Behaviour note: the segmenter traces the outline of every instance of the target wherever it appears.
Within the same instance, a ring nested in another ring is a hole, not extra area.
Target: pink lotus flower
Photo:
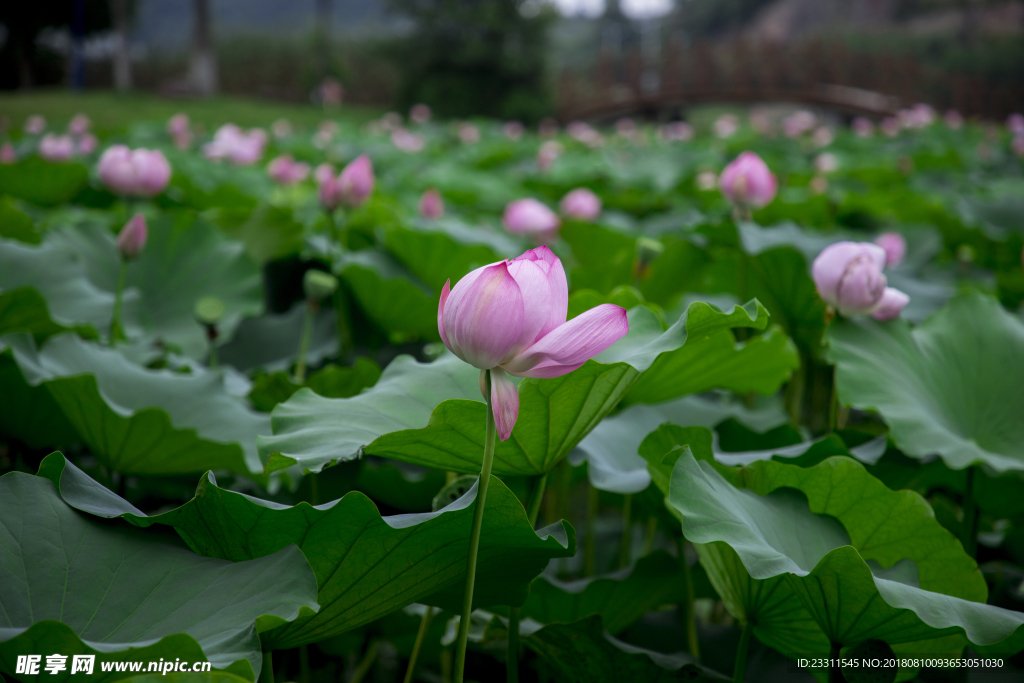
[[[559,217],[545,205],[535,199],[527,198],[514,201],[508,204],[504,212],[502,221],[506,229],[513,234],[526,234],[534,236],[543,242],[553,239],[560,225]]]
[[[147,223],[142,213],[136,213],[125,225],[120,232],[117,239],[117,247],[123,259],[128,260],[136,258],[144,248],[148,238]]]
[[[369,157],[364,154],[356,158],[343,169],[338,178],[338,183],[341,202],[349,206],[355,207],[363,204],[373,191],[375,183],[375,178],[372,163]]]
[[[880,126],[882,133],[891,138],[895,137],[899,134],[901,127],[899,119],[892,117],[886,117],[881,121]]]
[[[74,140],[69,136],[60,136],[52,134],[47,134],[39,141],[38,150],[39,155],[48,161],[53,162],[62,162],[70,160],[73,156],[75,151]]]
[[[723,139],[728,138],[735,134],[739,128],[739,121],[737,117],[731,114],[723,114],[718,117],[714,123],[714,131],[716,136]]]
[[[883,248],[886,255],[886,267],[892,268],[898,266],[903,260],[905,256],[907,247],[905,238],[899,232],[885,232],[874,240],[875,244]]]
[[[677,121],[671,123],[665,124],[659,128],[659,134],[662,139],[669,142],[680,141],[688,141],[693,138],[694,132],[693,127],[689,123],[681,121]]]
[[[508,140],[517,141],[523,136],[525,129],[522,123],[518,121],[508,121],[502,125],[502,131],[504,135]]]
[[[838,169],[839,165],[838,159],[835,154],[825,152],[817,156],[814,161],[815,170],[820,173],[827,174],[835,172]]]
[[[283,139],[292,134],[292,124],[286,119],[281,118],[274,121],[271,125],[271,132],[275,139]]]
[[[418,153],[424,149],[426,142],[422,135],[411,132],[404,128],[399,128],[392,132],[391,138],[392,142],[397,149],[407,153]]]
[[[1024,115],[1017,113],[1013,113],[1008,116],[1006,123],[1008,130],[1014,135],[1019,136],[1024,135]]]
[[[537,164],[540,170],[544,171],[548,170],[563,152],[563,146],[558,141],[552,140],[546,140],[540,147],[537,156]]]
[[[244,131],[234,124],[226,124],[217,130],[212,141],[204,146],[203,153],[208,159],[227,159],[233,164],[245,166],[254,164],[262,158],[267,140],[267,136],[265,132],[259,129]]]
[[[272,160],[267,167],[268,175],[277,183],[281,185],[293,185],[306,179],[310,173],[310,168],[309,164],[301,162],[296,162],[291,155],[282,155]]]
[[[832,130],[826,126],[821,126],[814,130],[812,138],[814,144],[818,147],[827,147],[833,142],[834,138]]]
[[[887,287],[887,280],[882,271],[886,262],[886,251],[876,244],[843,241],[830,245],[821,252],[812,264],[812,275],[819,293],[823,300],[844,315],[873,314],[878,320],[886,320],[897,317],[910,298],[896,289]]]
[[[458,125],[457,133],[461,143],[469,145],[478,143],[480,140],[480,132],[478,127],[471,123],[462,123]]]
[[[116,195],[150,197],[160,194],[166,187],[171,176],[171,168],[161,151],[140,148],[132,150],[123,145],[115,145],[104,151],[100,158],[98,166],[100,179]]]
[[[561,261],[547,247],[537,247],[510,261],[502,261],[473,270],[450,289],[450,279],[442,290],[438,312],[438,330],[444,344],[457,357],[481,370],[481,388],[486,387],[484,371],[490,370],[492,409],[499,438],[504,441],[510,437],[519,413],[518,389],[508,376],[544,378],[559,377],[574,370],[615,343],[629,331],[626,310],[613,304],[602,304],[566,322],[569,289]]]
[[[170,118],[166,126],[166,130],[172,137],[187,133],[190,131],[190,121],[188,115],[184,113],[177,113]]]
[[[314,178],[318,184],[322,184],[334,176],[334,168],[330,163],[324,162],[317,166],[314,172]]]
[[[409,115],[410,120],[418,124],[423,124],[427,122],[431,119],[432,113],[431,108],[427,105],[419,102],[411,107]]]
[[[17,155],[13,145],[9,142],[5,142],[0,149],[0,164],[13,164],[17,162]]]
[[[800,110],[788,116],[783,121],[783,130],[785,135],[790,138],[796,138],[813,128],[816,124],[817,120],[815,116],[812,112],[805,110]]]
[[[951,109],[944,114],[944,120],[947,127],[953,130],[959,130],[964,125],[964,118],[957,110]]]
[[[96,151],[98,144],[96,136],[90,133],[85,133],[78,138],[77,143],[77,152],[82,155],[89,155]]]
[[[444,204],[441,195],[437,189],[431,188],[424,192],[419,203],[419,213],[423,218],[432,219],[436,219],[441,218],[444,214]]]
[[[91,125],[91,121],[87,115],[83,113],[79,113],[73,117],[68,126],[68,132],[72,135],[82,135],[88,131]]]
[[[576,188],[565,195],[560,202],[561,213],[568,218],[583,221],[593,221],[599,216],[602,208],[602,203],[599,197],[587,188]]]
[[[1011,149],[1017,156],[1024,157],[1024,133],[1021,133],[1014,136],[1013,140],[1011,142]]]
[[[760,157],[754,153],[748,151],[743,153],[723,170],[719,180],[719,186],[724,194],[732,203],[741,208],[761,209],[772,201],[777,191],[777,180]]]
[[[695,178],[695,184],[700,191],[712,191],[718,187],[718,175],[712,171],[701,171]]]
[[[852,129],[857,136],[863,138],[868,138],[872,136],[874,132],[874,125],[871,120],[864,117],[856,117],[852,122]]]
[[[32,115],[27,118],[23,128],[24,132],[29,135],[40,135],[46,128],[47,123],[45,118],[40,115]]]

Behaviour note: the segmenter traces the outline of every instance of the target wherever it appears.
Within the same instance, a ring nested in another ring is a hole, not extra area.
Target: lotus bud
[[[145,247],[148,237],[147,223],[143,213],[136,213],[125,225],[120,232],[117,239],[117,246],[122,258],[126,260],[136,259]]]
[[[602,203],[599,197],[587,188],[576,188],[565,195],[560,202],[561,213],[568,218],[581,221],[593,221],[601,214]]]
[[[478,127],[471,123],[465,122],[458,125],[458,136],[461,142],[468,145],[477,144],[480,140],[480,132]]]
[[[838,169],[839,165],[838,159],[835,154],[825,152],[817,156],[814,161],[814,166],[816,171],[823,174],[829,174],[834,172]]]
[[[47,134],[40,140],[38,148],[39,155],[48,161],[53,162],[62,162],[70,160],[73,156],[75,151],[74,142],[70,136],[59,136],[52,134]]]
[[[698,190],[703,191],[714,191],[718,186],[718,175],[711,171],[702,171],[695,178],[695,184]]]
[[[83,113],[79,113],[73,117],[68,126],[68,132],[72,135],[83,135],[88,131],[91,125],[91,122],[88,116]]]
[[[392,132],[391,137],[392,142],[397,149],[407,153],[417,153],[423,150],[426,144],[425,138],[404,128],[398,128]]]
[[[341,204],[341,193],[339,184],[337,178],[331,176],[320,182],[318,189],[318,197],[322,206],[329,211],[336,209]]]
[[[754,153],[748,151],[743,153],[724,169],[719,179],[719,186],[726,197],[738,207],[745,209],[759,209],[772,202],[777,190],[777,180],[760,157]]]
[[[959,130],[964,125],[964,118],[957,110],[951,109],[944,114],[944,119],[946,126],[952,130]]]
[[[517,419],[519,406],[518,389],[508,376],[547,378],[566,375],[606,349],[628,332],[626,310],[611,304],[603,304],[567,322],[568,292],[566,276],[560,260],[546,247],[538,247],[511,261],[502,261],[476,269],[465,276],[452,289],[448,281],[442,289],[438,311],[438,331],[445,346],[459,358],[483,371],[490,371],[490,395],[497,433],[501,440],[508,440]]]
[[[888,137],[892,138],[897,136],[901,129],[900,121],[894,117],[886,117],[881,121],[880,126],[883,133]]]
[[[511,141],[518,141],[523,136],[525,129],[522,123],[518,121],[510,121],[503,124],[502,129],[504,136]]]
[[[274,159],[268,164],[267,169],[268,175],[277,183],[281,185],[293,185],[305,179],[310,174],[310,168],[308,164],[294,161],[291,155],[282,155]]]
[[[427,104],[419,103],[412,106],[410,110],[409,117],[412,122],[419,124],[427,123],[431,119],[432,113],[431,109]]]
[[[17,155],[13,145],[9,142],[4,142],[2,146],[0,146],[0,164],[13,164],[17,162]]]
[[[308,301],[313,302],[318,302],[333,295],[337,289],[339,284],[338,279],[331,274],[318,269],[310,269],[305,272],[303,280],[303,286],[305,295]]]
[[[665,248],[664,244],[660,241],[646,236],[639,236],[636,241],[636,253],[635,274],[639,276],[643,275],[651,264],[662,254]]]
[[[358,157],[344,168],[338,178],[337,182],[341,202],[350,207],[356,207],[362,205],[373,191],[375,182],[373,167],[370,158],[365,154]]]
[[[24,132],[29,135],[40,135],[46,128],[47,123],[45,118],[40,115],[32,115],[27,118],[23,128]]]
[[[84,155],[89,155],[96,151],[98,144],[96,136],[90,133],[86,133],[77,140],[77,153]]]
[[[333,178],[334,174],[334,169],[332,165],[326,162],[324,162],[317,166],[314,172],[314,178],[318,184],[322,184],[327,180]]]
[[[188,115],[183,113],[177,113],[169,119],[166,128],[167,131],[173,138],[184,134],[190,132],[190,121]]]
[[[870,138],[874,133],[874,125],[871,120],[864,117],[856,117],[852,123],[852,129],[857,136],[863,138]]]
[[[545,205],[535,199],[527,198],[511,202],[505,209],[502,220],[505,227],[510,233],[532,235],[542,241],[546,241],[553,238],[560,225],[559,217]]]
[[[880,321],[887,321],[897,318],[909,301],[909,296],[901,291],[891,287],[886,287],[879,303],[876,308],[872,313],[872,317]]]
[[[723,139],[728,138],[735,134],[739,128],[739,120],[735,115],[729,114],[723,114],[718,117],[714,123],[714,131],[716,136]]]
[[[886,254],[886,267],[892,268],[898,266],[903,260],[905,256],[907,247],[905,238],[899,232],[888,232],[882,234],[874,240],[875,244],[883,248]]]
[[[431,188],[424,192],[419,203],[419,213],[423,218],[432,219],[440,219],[444,214],[444,203],[441,195],[437,189]]]
[[[886,260],[886,252],[881,246],[869,243],[840,242],[829,246],[820,253],[812,264],[812,275],[819,293],[823,300],[844,315],[850,315],[874,313],[882,306],[887,287],[886,276],[882,273]],[[894,303],[894,295],[890,293],[889,304]]]
[[[1013,113],[1008,116],[1006,124],[1010,133],[1016,136],[1024,135],[1024,115],[1017,113]]]

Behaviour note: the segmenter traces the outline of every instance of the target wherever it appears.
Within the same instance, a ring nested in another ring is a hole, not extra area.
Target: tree
[[[216,93],[218,89],[217,64],[211,38],[209,0],[193,0],[193,40],[189,79],[196,92],[204,96],[208,96]]]
[[[555,13],[549,6],[532,0],[388,0],[389,9],[413,20],[415,29],[399,46],[399,63],[403,73],[399,96],[405,106],[424,101],[442,116],[482,115],[533,121],[551,113],[551,98],[546,86],[546,32]]]

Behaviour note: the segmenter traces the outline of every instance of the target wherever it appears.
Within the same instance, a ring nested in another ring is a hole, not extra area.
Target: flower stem
[[[748,621],[743,627],[741,637],[736,655],[733,678],[734,683],[743,683],[745,678],[747,654],[752,633],[752,626]]]
[[[413,675],[415,667],[421,647],[434,615],[434,607],[428,606],[421,620],[404,678],[404,683],[411,683],[413,679]]]
[[[643,557],[647,555],[652,551],[657,532],[658,520],[656,516],[652,515],[648,518],[642,553]]]
[[[299,683],[310,683],[310,667],[309,660],[308,645],[300,645],[299,650],[300,671],[299,678]]]
[[[631,512],[632,494],[625,494],[622,510],[623,520],[623,526],[620,549],[619,564],[620,567],[625,567],[629,565],[631,557],[632,535],[632,525]]]
[[[527,511],[529,520],[532,527],[535,527],[544,495],[548,476],[547,471],[544,474],[537,478],[536,482],[530,494]]]
[[[349,679],[349,683],[360,683],[365,676],[369,671],[374,663],[378,654],[379,644],[378,640],[373,640],[369,645],[363,659],[358,666],[353,674]]]
[[[491,472],[496,440],[496,432],[491,399],[491,376],[488,370],[486,386],[486,418],[484,452],[472,525],[467,562],[466,584],[462,614],[459,627],[455,663],[455,683],[463,683],[468,637],[471,619],[477,559],[487,491]]]
[[[700,652],[694,605],[694,591],[691,573],[685,551],[686,539],[680,536],[679,545],[679,559],[684,578],[686,597],[686,623],[689,652],[696,660],[700,661]]]
[[[519,649],[519,622],[520,608],[511,606],[510,611],[506,661],[507,683],[518,683],[519,679],[519,669],[518,665]]]
[[[123,292],[126,278],[127,260],[123,258],[120,259],[119,273],[115,293],[115,299],[109,337],[109,346],[114,347],[117,341],[124,338],[121,322],[123,299]]]
[[[965,494],[962,501],[963,521],[961,540],[965,552],[972,558],[976,555],[977,521],[977,506],[975,502],[975,494],[974,487],[977,468],[972,466],[967,469]]]
[[[584,541],[584,576],[593,576],[596,572],[596,519],[598,514],[599,502],[599,491],[591,485],[588,489],[587,507],[586,534]]]
[[[305,313],[302,334],[299,346],[294,377],[294,383],[300,385],[304,384],[306,373],[306,360],[312,337],[315,305],[313,302],[308,302]]]
[[[272,655],[272,651],[264,651],[262,654],[262,664],[259,679],[259,683],[274,683],[274,677]]]

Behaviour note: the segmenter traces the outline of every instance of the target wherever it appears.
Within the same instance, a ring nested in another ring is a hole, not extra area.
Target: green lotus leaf
[[[248,254],[256,263],[262,265],[271,260],[299,253],[302,248],[303,225],[294,219],[292,208],[261,204],[250,212],[245,210],[228,211],[220,210],[218,223],[226,235],[243,243]]]
[[[259,450],[270,459],[268,471],[298,462],[306,469],[316,471],[331,461],[355,458],[361,452],[438,469],[467,473],[479,472],[483,449],[486,404],[479,400],[478,370],[451,357],[427,365],[408,360],[388,367],[376,387],[348,400],[329,400],[301,391],[273,411],[274,436],[259,439]],[[654,313],[642,306],[629,311],[630,332],[604,353],[570,374],[554,379],[525,379],[519,383],[520,411],[511,439],[497,444],[493,473],[500,475],[539,475],[550,470],[627,395],[632,384],[661,356],[679,353],[687,343],[699,344],[712,335],[735,326],[765,327],[768,314],[756,300],[726,313],[699,301],[665,332]]]
[[[433,290],[414,276],[388,254],[372,250],[363,250],[345,255],[335,270],[345,282],[367,317],[383,330],[393,343],[398,343],[419,340],[436,341],[440,338],[437,329],[437,310],[440,288]]]
[[[15,164],[0,164],[0,194],[6,194],[42,206],[54,206],[68,202],[88,184],[88,169],[82,163],[62,163],[58,164],[47,162],[36,156],[31,156]]]
[[[125,474],[170,474],[222,469],[249,475],[263,469],[255,448],[255,435],[269,432],[268,416],[252,411],[243,400],[226,392],[224,375],[216,371],[194,376],[163,370],[148,370],[128,361],[121,353],[66,333],[52,338],[40,350],[26,334],[0,337],[0,356],[17,365],[17,372],[5,372],[12,386],[23,395],[43,386],[52,398],[52,402],[39,397],[40,405],[60,407],[59,414],[37,419],[43,443],[52,443],[46,440],[49,419],[60,425],[65,418],[96,457],[108,467]],[[5,388],[3,404],[14,399]]]
[[[958,655],[966,642],[1015,650],[1024,644],[1024,614],[985,604],[988,589],[974,561],[964,553],[957,539],[937,522],[929,505],[912,491],[891,491],[850,457],[832,457],[809,469],[765,460],[734,470],[699,462],[685,449],[676,451],[668,501],[681,515],[684,535],[701,548],[726,544],[740,561],[704,564],[719,594],[730,585],[751,585],[739,567],[755,582],[784,578],[826,638],[825,642],[849,648],[869,640],[884,640],[898,653]],[[759,639],[775,647],[775,638],[792,642],[793,634],[777,623],[762,626],[758,615],[749,614],[742,591],[734,591],[729,603],[742,606]],[[804,654],[818,653],[805,645]]]
[[[664,605],[677,604],[685,599],[685,583],[678,559],[660,550],[639,559],[635,565],[611,574],[568,582],[543,574],[532,585],[529,598],[521,609],[521,616],[546,624],[572,622],[591,615],[599,615],[607,631],[614,636],[638,620],[645,614]]]
[[[692,681],[698,683],[730,680],[725,677],[701,666],[686,654],[665,654],[627,644],[612,637],[602,627],[600,617],[595,615],[570,624],[554,623],[538,629],[521,627],[521,644],[536,653],[551,669],[556,680],[572,683],[618,683],[622,681],[639,681],[662,683],[678,681]],[[496,628],[492,633],[498,635]]]
[[[458,611],[462,603],[469,536],[477,487],[440,512],[382,517],[368,497],[356,491],[328,504],[313,506],[303,503],[290,507],[219,488],[211,473],[201,479],[195,497],[180,508],[148,518],[112,493],[98,490],[98,485],[58,454],[51,454],[40,468],[41,475],[53,480],[69,504],[88,513],[108,517],[120,517],[144,527],[159,523],[173,526],[192,549],[205,556],[238,561],[267,556],[295,544],[304,552],[317,578],[321,609],[262,635],[263,647],[286,648],[309,643],[362,626],[415,601]],[[575,553],[575,533],[566,521],[535,532],[520,501],[496,477],[490,483],[483,523],[474,598],[478,605],[521,605],[526,600],[530,583],[553,558],[570,557]]]
[[[203,220],[193,220],[189,214],[163,215],[149,222],[149,235],[146,247],[138,258],[129,263],[127,270],[125,307],[123,323],[129,337],[142,336],[172,347],[193,358],[204,358],[208,345],[205,332],[195,319],[194,310],[196,301],[205,296],[215,296],[223,301],[227,312],[216,326],[222,343],[230,339],[243,317],[259,315],[263,310],[263,290],[261,273],[256,265],[247,255],[242,244],[228,239]],[[100,226],[84,225],[73,229],[53,231],[43,245],[50,243],[82,260],[90,280],[103,291],[111,294],[115,291],[119,265],[114,235]]]
[[[228,668],[253,680],[261,668],[261,642],[258,634],[317,610],[315,577],[300,549],[290,545],[262,558],[241,563],[198,556],[167,535],[106,522],[66,505],[48,479],[16,472],[0,477],[0,528],[4,537],[0,558],[0,671],[14,676],[17,655],[29,653],[96,654],[96,674],[103,662],[130,659],[186,658],[209,661],[218,669]],[[58,678],[41,670],[39,680],[64,680],[72,678],[69,667]],[[131,672],[110,673],[103,680],[129,677]]]
[[[877,411],[889,426],[891,438],[903,453],[920,459],[937,453],[953,470],[983,463],[998,472],[1024,471],[1024,398],[1020,388],[1024,373],[1024,322],[1005,311],[995,299],[977,292],[954,297],[945,308],[914,329],[901,320],[881,324],[870,320],[839,321],[828,330],[829,359],[836,364],[836,380],[840,400],[859,409]]]
[[[39,244],[42,239],[31,218],[19,209],[10,198],[0,198],[0,238],[15,240],[31,244]]]
[[[232,340],[218,349],[219,361],[246,372],[256,369],[271,372],[288,369],[298,353],[306,310],[305,302],[292,306],[287,312],[279,314],[267,313],[257,317],[245,318],[239,325]],[[337,351],[336,328],[336,315],[332,308],[324,307],[315,315],[311,341],[307,356],[307,363],[314,366]]]

